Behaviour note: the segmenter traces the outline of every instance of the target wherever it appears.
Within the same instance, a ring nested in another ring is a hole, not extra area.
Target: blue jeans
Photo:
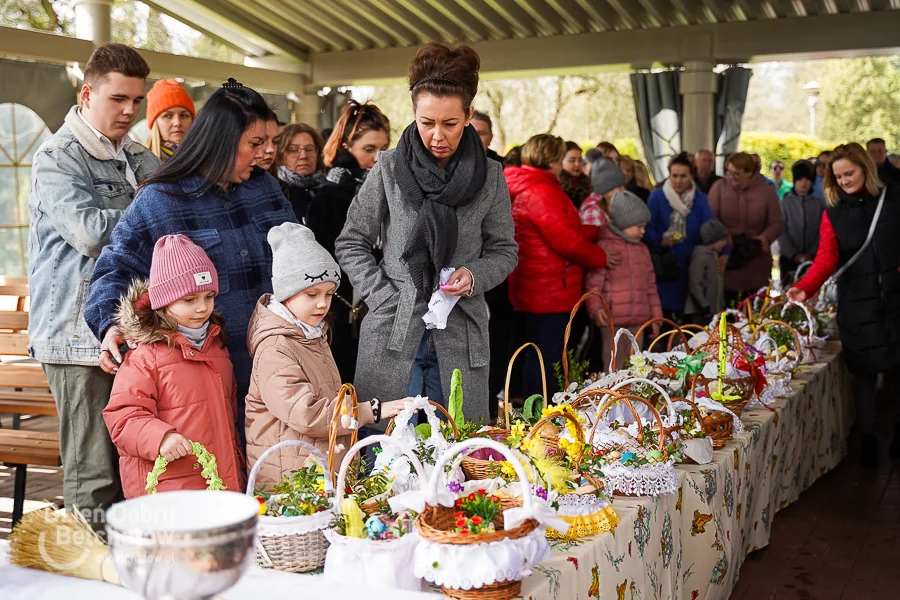
[[[414,397],[418,395],[426,396],[431,400],[446,407],[447,402],[444,398],[441,387],[441,380],[437,355],[431,336],[431,330],[426,330],[422,338],[414,360],[408,384],[407,395]]]

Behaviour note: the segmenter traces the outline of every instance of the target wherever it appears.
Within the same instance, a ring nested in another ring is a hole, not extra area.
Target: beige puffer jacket
[[[284,440],[301,440],[316,446],[323,454],[327,453],[329,429],[341,384],[340,376],[325,338],[307,339],[300,328],[275,314],[267,308],[271,295],[265,295],[258,302],[248,328],[247,343],[253,362],[250,386],[246,402],[246,441],[248,468],[252,468],[265,450]],[[286,474],[301,467],[308,454],[300,448],[288,447],[271,455],[260,470],[254,488],[266,487],[268,491]],[[366,401],[359,406],[360,424],[373,423],[372,409]],[[349,447],[349,431],[341,429],[337,443]],[[345,452],[340,452],[335,459],[335,469],[339,466]]]

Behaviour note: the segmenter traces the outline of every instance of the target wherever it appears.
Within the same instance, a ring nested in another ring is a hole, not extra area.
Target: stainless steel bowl
[[[115,505],[107,512],[107,529],[112,558],[124,586],[149,600],[165,599],[196,600],[211,598],[234,585],[252,562],[259,502],[242,494],[223,491],[181,491],[137,498]]]

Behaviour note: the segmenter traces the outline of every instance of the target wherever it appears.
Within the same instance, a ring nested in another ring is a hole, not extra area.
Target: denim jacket
[[[66,116],[64,125],[41,145],[33,159],[31,191],[28,204],[30,220],[29,241],[29,278],[31,301],[29,324],[30,354],[41,362],[93,366],[99,363],[100,343],[87,326],[83,316],[83,309],[96,260],[109,241],[113,229],[134,198],[135,190],[126,179],[124,162],[116,160],[81,118],[74,106]],[[126,154],[138,184],[154,172],[161,163],[151,152],[139,144],[132,143]]]

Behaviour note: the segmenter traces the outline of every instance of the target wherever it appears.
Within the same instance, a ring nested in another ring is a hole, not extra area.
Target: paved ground
[[[816,482],[796,503],[776,515],[769,549],[752,554],[745,563],[731,600],[868,600],[900,599],[900,488],[900,471],[884,456],[879,471],[864,470],[857,466],[856,440],[851,440],[851,455],[836,469]],[[44,501],[61,502],[62,470],[29,468],[26,510],[42,507]],[[0,465],[0,540],[8,536],[12,508],[13,470]],[[57,418],[39,417],[23,421],[22,428],[54,432]],[[11,427],[9,416],[1,416],[0,420],[5,427]],[[884,432],[884,447],[889,443],[889,432]]]

